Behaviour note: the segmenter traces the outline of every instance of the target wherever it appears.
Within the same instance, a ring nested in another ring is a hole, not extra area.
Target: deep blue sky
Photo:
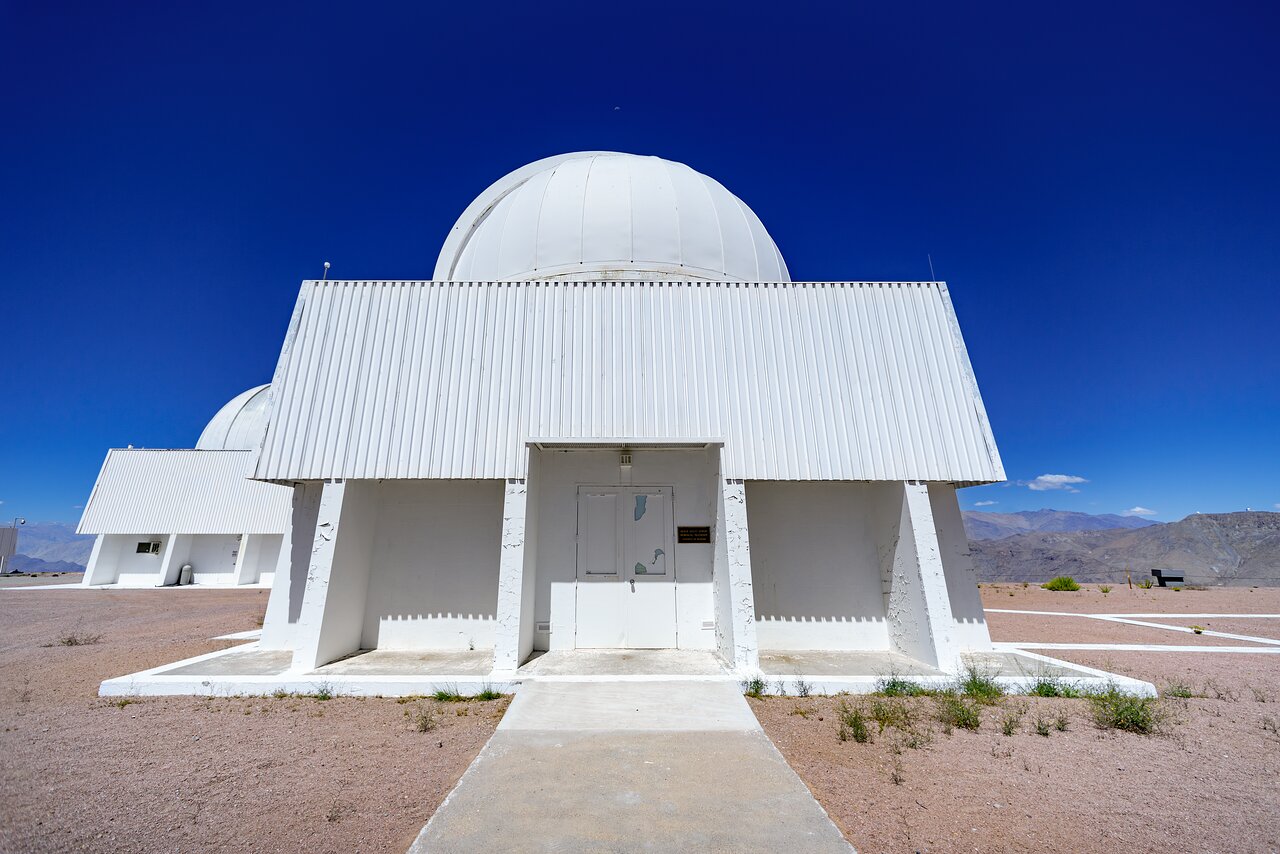
[[[927,252],[949,283],[1011,483],[962,492],[963,506],[1007,511],[1047,506],[1104,513],[1148,507],[1157,519],[1280,504],[1280,53],[1273,44],[1280,20],[1268,4],[765,4],[515,4],[306,5],[0,3],[0,271],[4,300],[0,394],[0,515],[75,521],[108,446],[189,447],[222,401],[270,377],[299,282],[332,261],[334,278],[429,278],[444,234],[469,200],[509,169],[555,152],[597,148],[663,155],[716,177],[753,207],[769,228],[797,279],[927,279]],[[1027,486],[1046,473],[1086,479],[1073,492]]]

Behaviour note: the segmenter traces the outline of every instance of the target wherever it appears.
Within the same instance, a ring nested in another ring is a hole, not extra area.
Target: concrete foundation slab
[[[712,652],[672,649],[643,650],[632,649],[611,650],[578,650],[538,653],[517,670],[517,677],[592,676],[725,676],[730,672]]]
[[[316,676],[355,676],[362,675],[385,676],[448,676],[461,675],[485,677],[493,670],[493,654],[491,650],[460,651],[427,651],[363,650],[350,656],[322,666],[311,672]]]
[[[191,663],[158,671],[157,675],[168,676],[271,676],[283,674],[290,669],[293,654],[288,651],[251,649],[244,651],[230,651],[222,655],[207,657]]]

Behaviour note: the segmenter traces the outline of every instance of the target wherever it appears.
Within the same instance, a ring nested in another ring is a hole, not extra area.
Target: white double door
[[[672,545],[672,487],[578,487],[576,648],[672,648],[677,647],[675,570]]]

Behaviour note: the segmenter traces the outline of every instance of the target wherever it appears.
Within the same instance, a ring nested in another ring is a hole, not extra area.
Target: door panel
[[[574,646],[581,648],[671,648],[677,645],[674,564],[672,560],[672,492],[670,487],[580,487],[578,499],[577,635]]]

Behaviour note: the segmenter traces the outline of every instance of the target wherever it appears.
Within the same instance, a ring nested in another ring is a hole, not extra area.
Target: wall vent
[[[550,621],[541,621],[535,623],[535,630],[538,632],[550,632]]]
[[[702,622],[702,629],[707,630],[715,630],[715,624],[714,620],[706,620]]]

